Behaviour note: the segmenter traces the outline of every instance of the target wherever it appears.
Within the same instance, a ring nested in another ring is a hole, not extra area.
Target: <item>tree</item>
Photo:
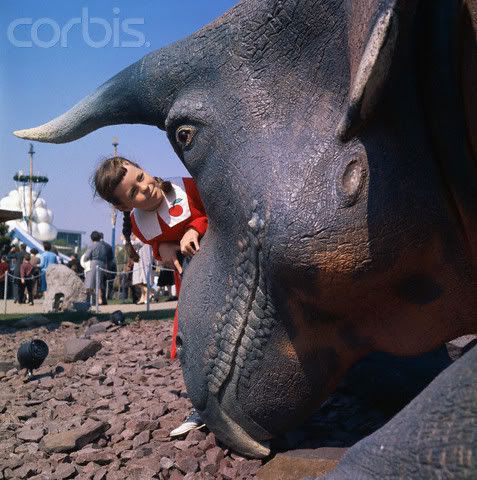
[[[4,223],[0,223],[0,254],[2,255],[6,255],[9,251],[11,247],[11,238],[8,234],[8,226]]]

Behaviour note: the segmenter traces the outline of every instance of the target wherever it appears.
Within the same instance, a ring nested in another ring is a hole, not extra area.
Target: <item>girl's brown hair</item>
[[[138,164],[123,157],[115,156],[102,161],[98,168],[97,168],[93,177],[93,186],[95,191],[95,195],[99,195],[103,199],[117,207],[121,207],[121,203],[118,198],[114,196],[114,192],[128,171],[123,164],[130,164],[137,168],[141,168]],[[123,213],[123,225],[122,232],[126,242],[125,247],[129,257],[135,262],[139,262],[139,257],[130,240],[132,230],[129,210]],[[161,189],[164,193],[168,193],[172,190],[172,186],[169,181],[165,181],[158,177],[155,177],[158,182]]]

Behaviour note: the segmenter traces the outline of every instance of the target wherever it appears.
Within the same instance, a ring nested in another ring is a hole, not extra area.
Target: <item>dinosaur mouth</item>
[[[274,321],[275,313],[263,268],[265,252],[264,251],[265,223],[259,216],[255,203],[247,229],[238,242],[238,254],[236,258],[229,292],[221,309],[214,322],[212,339],[206,352],[207,382],[209,393],[221,400],[227,390],[227,396],[237,396],[238,387],[248,388],[251,375],[258,367],[263,356],[263,350],[270,336]]]
[[[218,402],[217,398],[209,394],[206,408],[200,412],[201,416],[206,423],[209,429],[212,430],[219,440],[225,444],[232,447],[236,452],[247,457],[256,458],[264,458],[271,454],[268,440],[258,441],[254,439],[237,423],[227,414]]]

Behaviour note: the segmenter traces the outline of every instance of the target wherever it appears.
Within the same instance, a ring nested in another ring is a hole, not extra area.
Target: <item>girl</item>
[[[113,157],[103,161],[95,172],[94,179],[94,186],[97,194],[123,212],[123,233],[128,254],[136,263],[140,259],[131,242],[131,231],[144,243],[151,245],[154,257],[167,267],[174,268],[178,295],[180,290],[180,278],[178,274],[182,274],[182,268],[177,255],[179,251],[190,258],[199,250],[199,240],[205,234],[208,223],[206,213],[195,184],[191,178],[177,178],[166,181],[148,174],[137,164],[122,157]],[[170,433],[171,436],[179,436],[195,428],[201,428],[204,424],[194,409],[184,423]],[[177,332],[178,322],[176,309],[174,322],[171,358],[175,358],[176,350],[175,340]]]
[[[154,257],[167,266],[173,268],[182,274],[182,268],[177,257],[177,252],[181,251],[184,255],[193,256],[199,249],[199,239],[204,235],[207,228],[207,216],[194,182],[191,178],[178,178],[165,181],[157,177],[152,177],[137,164],[122,157],[116,157],[104,160],[96,171],[94,177],[94,184],[96,192],[99,196],[113,205],[124,213],[123,231],[129,256],[137,262],[138,256],[130,241],[131,231],[143,242],[152,246]]]

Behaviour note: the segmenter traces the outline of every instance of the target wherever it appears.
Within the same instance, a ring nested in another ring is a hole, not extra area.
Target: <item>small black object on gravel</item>
[[[112,313],[111,314],[111,321],[116,325],[120,326],[124,325],[125,321],[125,317],[122,311],[121,310],[117,310]]]
[[[20,365],[20,369],[27,369],[27,376],[31,376],[34,369],[38,369],[42,364],[48,355],[49,351],[48,345],[42,340],[38,339],[35,339],[31,341],[23,342],[20,346],[17,352],[17,358]]]

